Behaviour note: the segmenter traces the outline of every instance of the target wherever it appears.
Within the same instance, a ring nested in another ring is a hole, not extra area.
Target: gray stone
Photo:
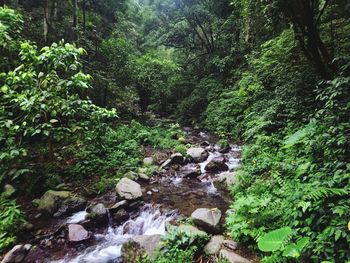
[[[208,151],[203,148],[199,147],[197,148],[191,148],[187,150],[187,155],[195,162],[201,162],[205,161],[208,157],[209,155]]]
[[[215,180],[214,181],[214,185],[216,188],[225,189],[229,190],[231,186],[235,184],[235,174],[232,172],[226,172],[219,174]]]
[[[215,208],[211,209],[205,208],[198,208],[192,213],[191,218],[194,224],[199,227],[203,228],[206,231],[210,233],[216,233],[220,232],[220,227],[219,225],[221,217],[221,212],[219,209]]]
[[[161,235],[138,235],[140,236],[135,236],[130,239],[127,243],[123,244],[121,251],[123,262],[128,263],[132,263],[137,262],[140,258],[146,254],[152,260],[156,259],[155,258],[155,251],[160,247]]]
[[[92,220],[92,221],[103,224],[106,223],[108,223],[108,211],[105,206],[101,203],[100,203],[93,206],[87,210],[89,213],[87,217],[87,218]]]
[[[19,263],[23,261],[25,257],[31,249],[32,245],[28,244],[24,245],[17,245],[15,246],[7,253],[6,254],[1,262],[2,263]]]
[[[221,249],[219,253],[220,257],[226,260],[231,263],[250,263],[252,262],[245,258],[233,252],[229,251],[225,249]]]
[[[220,158],[215,158],[212,160],[205,166],[205,170],[210,172],[214,172],[225,171],[229,170],[229,167],[225,164],[225,160],[226,159],[218,157]]]
[[[76,224],[70,224],[68,227],[68,240],[71,242],[81,242],[89,239],[90,237],[90,236],[88,232],[83,226]]]
[[[122,178],[118,183],[116,186],[116,191],[119,197],[123,199],[129,200],[133,200],[137,199],[142,198],[142,194],[141,187],[139,184],[134,181],[127,178]]]
[[[224,237],[220,235],[216,235],[218,236],[213,236],[207,244],[204,249],[204,252],[209,255],[214,255],[218,254],[224,241]]]
[[[154,164],[154,160],[153,157],[146,157],[145,159],[144,157],[143,163],[144,165],[149,166],[153,165]]]
[[[47,213],[55,217],[59,217],[65,214],[77,212],[85,208],[86,204],[86,200],[68,191],[55,191],[49,190],[43,195],[39,201],[38,206],[39,210]]]

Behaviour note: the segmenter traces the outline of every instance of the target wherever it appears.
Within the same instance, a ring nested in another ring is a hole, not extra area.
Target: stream
[[[132,236],[139,235],[150,235],[157,234],[164,235],[166,232],[166,222],[174,220],[178,218],[190,216],[193,211],[198,208],[219,208],[223,214],[228,210],[230,199],[229,192],[218,189],[214,186],[213,180],[221,173],[217,172],[207,173],[205,168],[208,163],[215,158],[223,158],[230,171],[234,170],[240,165],[241,147],[237,145],[229,145],[232,147],[225,153],[220,153],[216,138],[203,132],[187,129],[186,132],[190,143],[194,145],[199,145],[208,150],[209,154],[208,158],[204,161],[198,164],[190,163],[184,165],[175,170],[169,169],[164,172],[157,175],[148,183],[141,183],[144,202],[129,220],[124,223],[119,225],[110,218],[109,223],[106,227],[98,229],[92,233],[92,240],[85,244],[79,244],[72,247],[65,244],[60,247],[55,247],[48,259],[46,254],[38,254],[35,262],[70,263],[114,263],[121,262],[121,250],[122,244],[128,241]],[[69,217],[62,219],[61,223],[66,224],[72,224],[79,223],[85,220],[87,215],[87,211],[79,211]],[[200,169],[201,175],[196,178],[189,179],[184,177],[182,171],[187,171],[191,169]],[[113,204],[115,197],[108,194],[102,198],[110,204]],[[224,224],[224,215],[222,219]]]

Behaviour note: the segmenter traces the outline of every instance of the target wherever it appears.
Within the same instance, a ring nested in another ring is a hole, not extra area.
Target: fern
[[[332,197],[337,196],[346,196],[350,194],[350,188],[331,188],[321,187],[312,191],[312,192],[305,196],[305,200],[311,200],[318,201],[318,200]]]

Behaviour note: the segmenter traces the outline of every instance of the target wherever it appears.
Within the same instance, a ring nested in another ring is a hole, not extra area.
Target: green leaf
[[[298,249],[296,244],[292,243],[294,244],[290,244],[287,246],[286,247],[283,252],[283,256],[287,257],[298,258],[300,255],[300,253]]]
[[[280,249],[284,242],[286,242],[288,238],[291,234],[293,230],[289,227],[285,227],[270,232],[261,237],[258,241],[258,246],[261,251],[266,252],[271,252],[276,251]]]
[[[305,237],[301,239],[296,243],[298,244],[296,244],[299,251],[301,252],[304,248],[309,242],[309,238],[307,237]]]

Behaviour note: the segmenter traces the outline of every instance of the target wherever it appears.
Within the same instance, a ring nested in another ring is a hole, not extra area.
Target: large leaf
[[[283,244],[284,243],[285,243],[292,232],[292,229],[289,227],[285,227],[270,232],[261,237],[258,242],[258,246],[261,251],[266,252],[272,252],[280,249]]]

